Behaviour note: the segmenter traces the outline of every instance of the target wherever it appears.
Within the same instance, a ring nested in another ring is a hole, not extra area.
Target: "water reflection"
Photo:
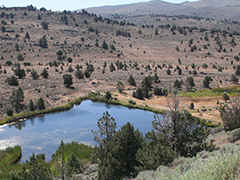
[[[14,127],[19,130],[23,130],[21,129],[24,128],[26,126],[26,122],[24,121],[18,121],[16,122],[7,126],[9,126],[9,128]]]
[[[36,154],[41,153],[45,153],[47,162],[51,158],[51,154],[55,152],[59,145],[62,138],[66,144],[67,143],[74,141],[91,145],[95,145],[95,143],[91,130],[97,131],[97,120],[102,117],[104,111],[108,111],[111,116],[116,120],[118,130],[127,122],[131,122],[137,130],[137,128],[144,134],[152,129],[151,123],[154,114],[151,112],[135,109],[130,109],[125,107],[101,103],[95,103],[88,100],[83,102],[78,106],[74,106],[70,111],[58,112],[29,119],[6,126],[0,126],[0,149],[9,146],[20,145],[22,148],[22,162],[29,158],[33,152]]]

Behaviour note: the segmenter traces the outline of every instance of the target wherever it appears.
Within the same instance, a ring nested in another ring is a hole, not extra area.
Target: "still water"
[[[96,145],[95,144],[91,130],[97,131],[97,120],[102,117],[103,113],[104,112],[108,111],[110,115],[114,118],[117,124],[117,129],[119,129],[128,122],[134,125],[135,129],[137,128],[144,134],[152,129],[151,121],[153,120],[154,113],[137,109],[130,109],[122,106],[105,104],[106,103],[98,103],[87,100],[78,105],[75,105],[71,110],[67,111],[48,114],[10,125],[6,125],[0,126],[0,149],[17,145],[20,145],[22,149],[22,162],[29,158],[33,152],[36,154],[41,153],[45,153],[46,160],[49,161],[53,152],[54,154],[60,144],[61,138],[66,143],[73,141],[84,143],[88,145]]]

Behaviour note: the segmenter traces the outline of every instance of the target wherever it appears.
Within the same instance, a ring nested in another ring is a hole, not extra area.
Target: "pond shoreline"
[[[0,125],[8,124],[9,123],[13,123],[18,121],[22,121],[25,119],[35,117],[41,115],[57,112],[66,111],[72,109],[74,105],[80,105],[82,101],[86,100],[90,100],[94,102],[102,102],[108,104],[116,105],[120,105],[125,107],[143,110],[152,112],[158,114],[164,113],[163,112],[163,110],[157,110],[147,106],[144,107],[144,106],[135,105],[114,100],[108,100],[104,98],[98,97],[94,94],[90,93],[86,96],[84,96],[74,99],[74,100],[67,103],[67,104],[50,108],[42,110],[37,111],[33,111],[22,113],[16,114],[12,116],[9,116],[0,120]]]

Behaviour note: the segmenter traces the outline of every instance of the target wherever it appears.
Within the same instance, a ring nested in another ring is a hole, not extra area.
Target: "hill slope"
[[[139,15],[156,14],[175,15],[179,15],[198,16],[220,20],[226,19],[231,20],[240,20],[240,14],[238,13],[240,10],[240,0],[231,0],[227,1],[223,0],[202,0],[195,2],[186,2],[179,4],[175,4],[162,1],[158,0],[153,0],[155,1],[144,2],[131,4],[112,6],[95,7],[86,9],[87,11],[93,13],[100,14],[105,17],[110,17],[108,16],[117,14],[122,15]]]

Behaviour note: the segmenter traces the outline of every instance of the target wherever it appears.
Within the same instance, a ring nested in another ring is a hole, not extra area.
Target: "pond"
[[[49,161],[53,152],[54,154],[60,143],[61,139],[63,139],[64,143],[68,143],[72,141],[75,141],[89,145],[95,145],[96,143],[93,139],[93,135],[91,130],[97,131],[97,120],[101,118],[104,112],[108,111],[111,117],[115,118],[117,125],[117,129],[119,129],[128,122],[134,125],[135,129],[139,129],[144,134],[152,129],[151,121],[154,119],[154,113],[147,111],[136,109],[131,109],[117,105],[112,105],[86,100],[79,105],[75,105],[71,110],[60,112],[40,116],[10,125],[6,125],[0,126],[0,149],[3,149],[7,147],[12,147],[16,145],[20,145],[22,149],[22,162],[25,162],[31,155],[33,151],[36,154],[41,153],[45,153],[46,160]]]

